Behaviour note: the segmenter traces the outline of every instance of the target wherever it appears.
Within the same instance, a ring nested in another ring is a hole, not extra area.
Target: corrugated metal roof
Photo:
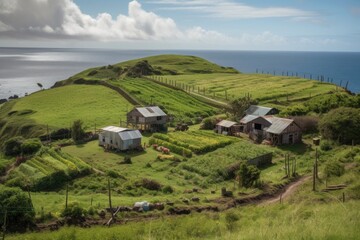
[[[112,132],[116,132],[116,133],[128,130],[127,128],[123,128],[114,126],[109,126],[102,128],[102,130]]]
[[[151,117],[166,116],[166,112],[165,114],[158,106],[153,106],[151,107],[147,107],[135,108],[145,117]]]
[[[247,124],[247,123],[252,121],[253,120],[259,117],[260,116],[251,115],[247,115],[239,121],[241,122],[239,123]]]
[[[246,111],[246,115],[250,115],[263,116],[267,115],[272,109],[273,108],[263,107],[264,106],[251,105]]]
[[[238,123],[226,120],[223,120],[218,123],[216,125],[228,128]]]
[[[276,134],[280,134],[290,125],[295,121],[291,119],[290,119],[274,117],[275,116],[265,116],[264,118],[272,123],[271,125],[266,131],[270,133]]]
[[[119,135],[122,140],[137,139],[142,138],[142,136],[139,130],[129,130],[121,132],[120,131]]]

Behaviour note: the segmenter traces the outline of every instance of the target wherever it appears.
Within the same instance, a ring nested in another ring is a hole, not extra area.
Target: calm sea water
[[[205,58],[211,61],[224,66],[231,66],[245,73],[253,73],[257,71],[279,75],[283,74],[305,76],[309,79],[310,75],[314,79],[322,75],[326,81],[332,79],[334,83],[345,85],[349,80],[348,88],[353,92],[360,93],[360,53],[324,52],[288,52],[254,51],[195,51],[191,50],[185,51],[163,50],[151,51],[153,50],[115,50],[93,49],[61,49],[39,48],[0,48],[0,98],[7,98],[15,94],[22,96],[26,93],[30,93],[39,90],[37,83],[41,83],[45,88],[49,88],[57,81],[65,79],[87,68],[115,63],[127,60],[159,54],[177,54],[194,55]]]

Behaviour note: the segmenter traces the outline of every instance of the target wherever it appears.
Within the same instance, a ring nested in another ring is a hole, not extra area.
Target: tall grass
[[[223,213],[213,213],[191,214],[190,216],[174,217],[163,217],[162,219],[137,223],[128,223],[123,225],[110,227],[93,227],[89,229],[73,228],[64,228],[55,232],[34,233],[9,236],[8,239],[38,240],[53,239],[97,239],[101,240],[114,239],[231,239],[321,239],[358,239],[360,232],[359,226],[360,212],[353,209],[360,209],[360,201],[352,201],[344,204],[335,203],[327,204],[306,205],[300,204],[285,204],[281,205],[244,207],[237,209],[233,209]]]

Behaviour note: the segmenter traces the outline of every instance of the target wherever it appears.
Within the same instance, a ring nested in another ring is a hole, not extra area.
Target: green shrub
[[[242,186],[247,188],[252,186],[260,177],[260,171],[256,166],[245,164],[247,163],[242,163],[238,172],[239,178],[240,179],[239,182],[241,185]]]
[[[156,191],[161,190],[161,184],[154,180],[146,178],[144,178],[136,185],[140,186],[139,185],[149,190],[154,190]]]
[[[360,142],[360,109],[352,108],[346,108],[342,107],[337,109],[332,110],[328,113],[320,120],[319,124],[319,128],[321,133],[324,138],[332,140],[337,141],[344,144],[350,144],[353,140],[356,144]]]
[[[73,202],[69,204],[67,208],[64,209],[61,213],[61,217],[69,218],[74,220],[78,220],[84,217],[86,213],[86,210],[85,210],[79,206],[80,205],[76,202]]]
[[[200,128],[200,129],[207,130],[213,130],[215,128],[217,121],[218,120],[214,117],[206,117],[208,118],[204,118],[201,123]]]
[[[324,151],[328,151],[332,149],[333,147],[331,142],[329,141],[323,140],[325,141],[322,141],[320,145],[320,149]]]
[[[120,174],[115,171],[111,170],[109,170],[106,172],[107,176],[108,176],[112,178],[119,178],[120,176]]]
[[[21,145],[21,149],[23,154],[28,155],[34,154],[35,153],[40,149],[42,145],[40,141],[40,139],[36,138],[32,139],[28,139],[24,141]]]
[[[16,231],[23,231],[32,226],[34,221],[35,216],[35,212],[30,198],[19,189],[17,188],[11,188],[0,186],[0,205],[7,210],[7,231],[13,232]],[[2,209],[0,213],[0,225],[3,226],[4,216],[4,210]]]
[[[21,146],[25,140],[23,137],[14,137],[10,139],[6,141],[5,141],[4,145],[4,149],[5,155],[10,156],[15,156],[21,154]]]
[[[324,169],[324,174],[325,172],[326,177],[337,176],[339,177],[340,176],[344,174],[345,170],[344,165],[340,163],[337,161],[331,161],[327,162]]]
[[[162,190],[163,192],[163,193],[167,194],[175,192],[174,191],[174,189],[169,185],[165,185],[167,186],[164,186]]]

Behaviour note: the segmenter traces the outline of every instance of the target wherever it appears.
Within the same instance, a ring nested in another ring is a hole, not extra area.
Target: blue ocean
[[[19,96],[23,96],[39,90],[37,83],[41,83],[45,88],[49,88],[57,81],[65,79],[87,68],[111,64],[142,57],[161,54],[174,54],[193,55],[202,57],[220,65],[233,67],[244,73],[266,73],[280,75],[298,76],[315,79],[322,78],[326,81],[331,81],[338,85],[344,86],[348,82],[348,89],[355,93],[360,93],[360,52],[304,52],[250,51],[207,51],[185,50],[120,50],[98,49],[71,49],[37,48],[0,48],[0,99],[9,97],[15,94]]]

